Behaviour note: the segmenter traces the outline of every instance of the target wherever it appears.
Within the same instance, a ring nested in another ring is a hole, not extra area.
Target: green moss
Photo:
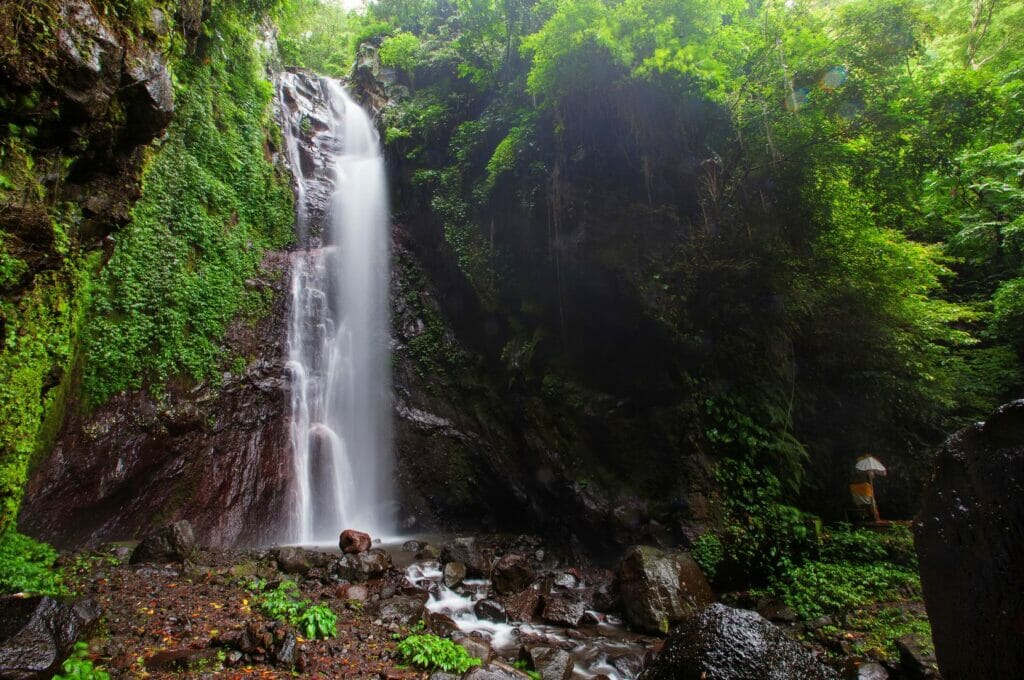
[[[226,354],[221,341],[228,324],[241,310],[247,314],[265,310],[266,300],[256,300],[244,288],[268,248],[280,248],[290,240],[293,211],[291,191],[285,177],[264,158],[264,145],[270,121],[271,86],[264,78],[251,29],[241,26],[229,11],[218,16],[211,58],[201,65],[182,60],[174,66],[177,114],[166,139],[145,170],[142,196],[132,212],[132,223],[118,236],[118,244],[97,285],[87,338],[84,386],[89,403],[96,404],[123,390],[162,384],[171,376],[186,375],[197,381],[216,380]]]
[[[31,288],[20,299],[0,302],[0,313],[5,331],[3,351],[0,355],[0,510],[0,532],[13,524],[23,495],[25,478],[33,457],[51,446],[62,419],[69,393],[81,326],[89,290],[88,284],[90,267],[96,260],[71,257],[62,269],[37,274]]]

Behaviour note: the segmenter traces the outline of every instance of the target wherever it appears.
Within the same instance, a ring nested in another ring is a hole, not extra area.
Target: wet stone
[[[466,578],[467,572],[465,564],[458,562],[450,562],[444,565],[443,574],[443,580],[445,585],[449,588],[453,588],[459,585]]]
[[[498,602],[493,600],[485,599],[476,602],[473,607],[474,613],[478,618],[498,623],[506,623],[508,618],[505,607]]]

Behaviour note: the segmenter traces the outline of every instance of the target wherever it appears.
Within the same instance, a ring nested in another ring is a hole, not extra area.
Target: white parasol
[[[868,473],[869,477],[876,475],[881,476],[885,476],[887,471],[883,464],[876,458],[870,455],[865,455],[858,458],[855,465],[855,469],[862,472]]]

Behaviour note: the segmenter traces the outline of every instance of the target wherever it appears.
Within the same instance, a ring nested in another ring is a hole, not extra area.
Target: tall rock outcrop
[[[966,427],[949,438],[941,449],[921,510],[914,523],[915,542],[920,561],[921,578],[940,670],[946,679],[1018,677],[1024,667],[1024,399],[1002,406],[985,421]]]

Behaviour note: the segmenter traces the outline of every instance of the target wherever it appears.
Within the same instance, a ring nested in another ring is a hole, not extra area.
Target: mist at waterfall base
[[[320,93],[312,99],[322,110],[285,112],[287,152],[299,183],[296,188],[298,236],[303,249],[294,253],[292,276],[292,309],[288,337],[288,366],[291,383],[290,441],[294,460],[294,487],[286,541],[293,544],[312,545],[337,544],[339,532],[352,527],[377,537],[395,534],[390,396],[389,315],[389,220],[384,166],[376,131],[367,113],[333,79],[319,78]],[[320,176],[309,176],[300,156],[300,133],[314,119],[327,125],[306,141],[324,161]],[[316,219],[308,204],[308,184],[316,188],[332,187],[325,214]],[[285,86],[302,87],[294,74],[283,74]]]

